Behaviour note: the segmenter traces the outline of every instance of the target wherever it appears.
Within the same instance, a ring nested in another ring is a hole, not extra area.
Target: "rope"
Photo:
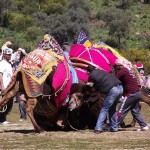
[[[5,106],[4,105],[0,111],[2,113],[4,113],[7,109],[7,103]]]
[[[76,131],[80,130],[75,128],[70,124],[69,120],[67,122],[72,129]]]

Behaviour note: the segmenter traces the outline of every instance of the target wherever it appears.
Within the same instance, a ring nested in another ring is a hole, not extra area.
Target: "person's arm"
[[[123,71],[122,70],[118,70],[118,71],[115,75],[116,78],[120,79],[123,75]]]
[[[4,85],[3,84],[3,73],[0,72],[0,79],[1,91],[4,91],[5,89]]]

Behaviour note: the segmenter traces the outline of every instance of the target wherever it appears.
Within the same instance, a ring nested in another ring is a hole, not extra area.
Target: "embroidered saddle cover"
[[[21,70],[23,78],[23,82],[26,92],[29,97],[36,97],[42,95],[43,95],[43,84],[47,77],[51,72],[52,71],[54,66],[56,67],[56,68],[52,81],[52,86],[54,90],[54,98],[57,106],[61,105],[65,99],[66,99],[69,94],[72,82],[72,78],[70,74],[70,70],[69,68],[67,59],[63,56],[57,55],[55,52],[42,50],[43,49],[36,49],[36,50],[30,53],[23,59],[20,68],[21,66]]]

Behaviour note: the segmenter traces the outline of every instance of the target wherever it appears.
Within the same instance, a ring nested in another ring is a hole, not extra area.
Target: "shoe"
[[[94,133],[98,134],[104,132],[101,130],[94,130]]]
[[[149,130],[149,127],[147,126],[143,127],[139,128],[141,129],[137,129],[137,131],[145,131]]]
[[[6,125],[11,123],[7,121],[5,121],[1,123],[3,124],[1,125]]]

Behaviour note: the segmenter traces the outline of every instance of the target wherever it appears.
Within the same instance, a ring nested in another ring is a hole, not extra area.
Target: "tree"
[[[109,6],[109,0],[103,0],[103,5],[105,6]]]
[[[0,3],[0,25],[4,27],[7,27],[9,23],[9,16],[10,12],[9,9],[11,5],[11,1],[10,0],[6,1],[5,0],[1,0]]]
[[[0,2],[0,26],[2,26],[3,22],[3,15],[2,11],[3,7],[3,2]]]
[[[112,40],[119,39],[116,42],[118,43],[118,47],[121,48],[122,46],[123,41],[120,40],[122,40],[128,36],[130,29],[131,17],[130,19],[131,14],[129,14],[119,9],[117,9],[111,8],[113,9],[106,10],[106,11],[103,15],[103,20],[107,22],[107,24],[109,27],[109,35],[110,35]]]
[[[67,23],[67,34],[69,38],[73,43],[73,41],[77,36],[77,35],[80,31],[84,31],[88,35],[90,34],[89,25],[90,11],[90,7],[88,3],[84,0],[75,0],[77,1],[71,0],[70,3],[69,2],[67,9],[68,7],[68,13],[67,11],[68,19],[69,19]]]
[[[68,4],[64,12],[62,13],[61,11],[53,14],[53,12],[51,9],[49,13],[48,14],[46,10],[45,13],[40,12],[36,13],[34,13],[33,17],[36,22],[41,27],[42,27],[44,32],[52,34],[59,43],[60,45],[64,44],[62,43],[67,41],[64,40],[70,40],[68,41],[73,42],[78,33],[82,30],[89,34],[89,26],[88,28],[89,23],[90,9],[89,5],[83,0],[75,0],[77,1],[71,0]],[[54,5],[60,6],[60,1],[57,5],[56,2],[52,4]]]
[[[144,4],[150,4],[150,0],[144,0]]]

